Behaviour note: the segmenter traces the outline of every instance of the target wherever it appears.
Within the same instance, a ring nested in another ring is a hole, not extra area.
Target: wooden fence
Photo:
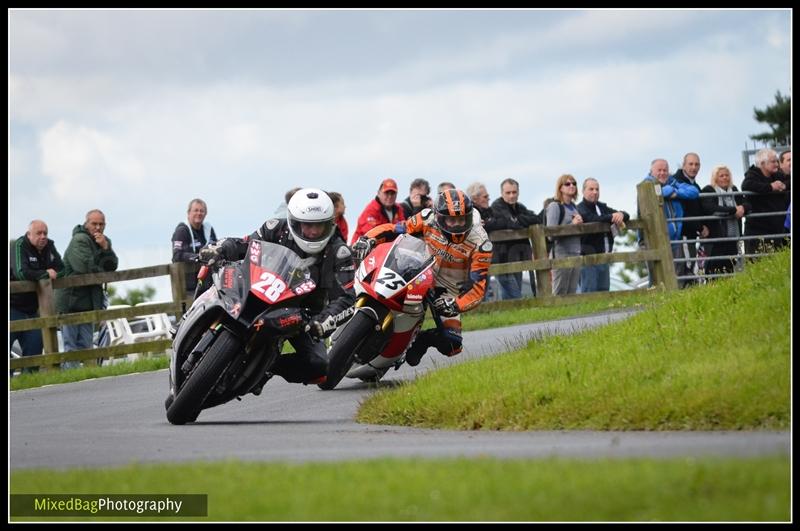
[[[9,332],[42,329],[44,354],[36,356],[26,356],[9,360],[11,369],[38,366],[45,369],[66,361],[81,360],[87,365],[96,364],[97,358],[115,358],[134,353],[159,352],[171,347],[171,340],[166,339],[100,348],[58,353],[57,330],[59,326],[86,323],[94,323],[117,318],[128,318],[157,313],[166,313],[180,318],[192,300],[186,296],[185,285],[186,263],[174,263],[112,272],[70,276],[53,280],[47,279],[36,281],[10,281],[10,293],[37,292],[40,318],[9,321]],[[103,310],[63,314],[55,314],[54,289],[149,278],[169,275],[171,283],[172,302]]]
[[[57,330],[60,326],[103,321],[118,318],[128,318],[157,313],[166,313],[180,318],[191,302],[185,291],[186,263],[176,263],[105,273],[79,275],[51,280],[10,282],[10,293],[37,292],[40,317],[9,322],[9,332],[42,329],[44,354],[10,359],[10,368],[39,367],[46,370],[63,362],[79,360],[88,365],[95,363],[98,358],[113,358],[135,353],[164,351],[171,346],[171,340],[166,339],[61,353],[58,352]],[[548,305],[560,300],[572,300],[576,297],[609,297],[609,293],[595,293],[565,297],[553,296],[550,277],[551,269],[621,262],[630,263],[649,261],[652,265],[653,285],[661,285],[666,290],[678,289],[661,196],[656,194],[653,183],[645,182],[638,185],[637,190],[641,218],[628,222],[628,228],[642,230],[650,248],[645,250],[609,253],[554,259],[547,258],[546,237],[573,236],[609,231],[609,223],[589,223],[572,226],[549,227],[534,225],[527,229],[493,231],[490,236],[493,242],[527,239],[531,242],[534,257],[532,261],[493,264],[489,271],[493,275],[534,270],[538,286],[537,298],[539,304]],[[54,289],[156,277],[169,275],[173,302],[160,304],[56,315],[54,305]]]

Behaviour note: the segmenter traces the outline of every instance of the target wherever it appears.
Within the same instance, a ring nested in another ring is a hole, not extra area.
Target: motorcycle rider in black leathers
[[[286,219],[269,219],[257,230],[246,238],[226,238],[214,245],[208,246],[199,251],[201,261],[212,263],[218,259],[237,260],[244,258],[250,239],[256,239],[279,244],[289,248],[301,258],[308,261],[312,279],[318,287],[305,299],[313,316],[305,331],[289,339],[296,352],[282,354],[257,389],[256,395],[272,374],[278,374],[291,383],[317,384],[325,381],[328,361],[325,346],[319,340],[328,336],[351,316],[355,299],[353,287],[355,268],[351,251],[335,230],[333,203],[327,194],[320,189],[306,188],[297,191],[288,202]]]

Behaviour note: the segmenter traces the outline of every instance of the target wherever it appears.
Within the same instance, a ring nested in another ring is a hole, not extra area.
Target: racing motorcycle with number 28
[[[309,317],[302,300],[316,288],[305,261],[287,247],[258,240],[251,240],[245,258],[238,261],[220,261],[201,268],[198,278],[201,283],[207,280],[210,269],[212,285],[197,298],[181,320],[174,335],[169,371],[169,394],[165,403],[167,420],[174,425],[195,421],[201,411],[227,402],[248,393],[260,394],[261,388],[269,377],[266,373],[279,357],[284,339],[304,330]]]
[[[356,294],[355,311],[351,319],[336,331],[332,337],[327,378],[319,387],[324,390],[334,389],[345,376],[371,382],[379,381],[391,367],[399,368],[404,360],[404,355],[422,325],[429,297],[434,287],[434,257],[430,254],[424,241],[411,235],[401,234],[393,241],[377,245],[364,259],[357,268],[354,285]]]

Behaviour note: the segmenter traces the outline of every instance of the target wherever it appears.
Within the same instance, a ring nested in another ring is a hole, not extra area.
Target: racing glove
[[[362,236],[353,244],[352,249],[354,257],[357,262],[361,262],[369,253],[372,249],[376,243],[376,239],[368,238]]]
[[[334,316],[328,316],[323,319],[321,315],[313,318],[306,326],[306,330],[312,338],[319,339],[327,337],[335,330],[337,325]]]
[[[440,297],[433,302],[433,306],[438,314],[444,317],[454,317],[459,315],[460,311],[454,297],[445,295]]]
[[[210,244],[200,249],[198,256],[198,260],[211,266],[212,265],[219,260],[225,258],[224,252],[221,246],[221,242],[214,244]]]

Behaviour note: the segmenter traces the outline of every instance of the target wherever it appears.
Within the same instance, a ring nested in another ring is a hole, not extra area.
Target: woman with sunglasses
[[[571,174],[565,174],[558,177],[554,199],[547,207],[545,213],[547,226],[579,224],[584,222],[576,207],[577,191],[577,181]],[[552,290],[554,295],[576,293],[580,274],[580,267],[556,269],[552,270]],[[581,255],[581,236],[575,236],[559,237],[554,239],[553,255],[556,259]]]

